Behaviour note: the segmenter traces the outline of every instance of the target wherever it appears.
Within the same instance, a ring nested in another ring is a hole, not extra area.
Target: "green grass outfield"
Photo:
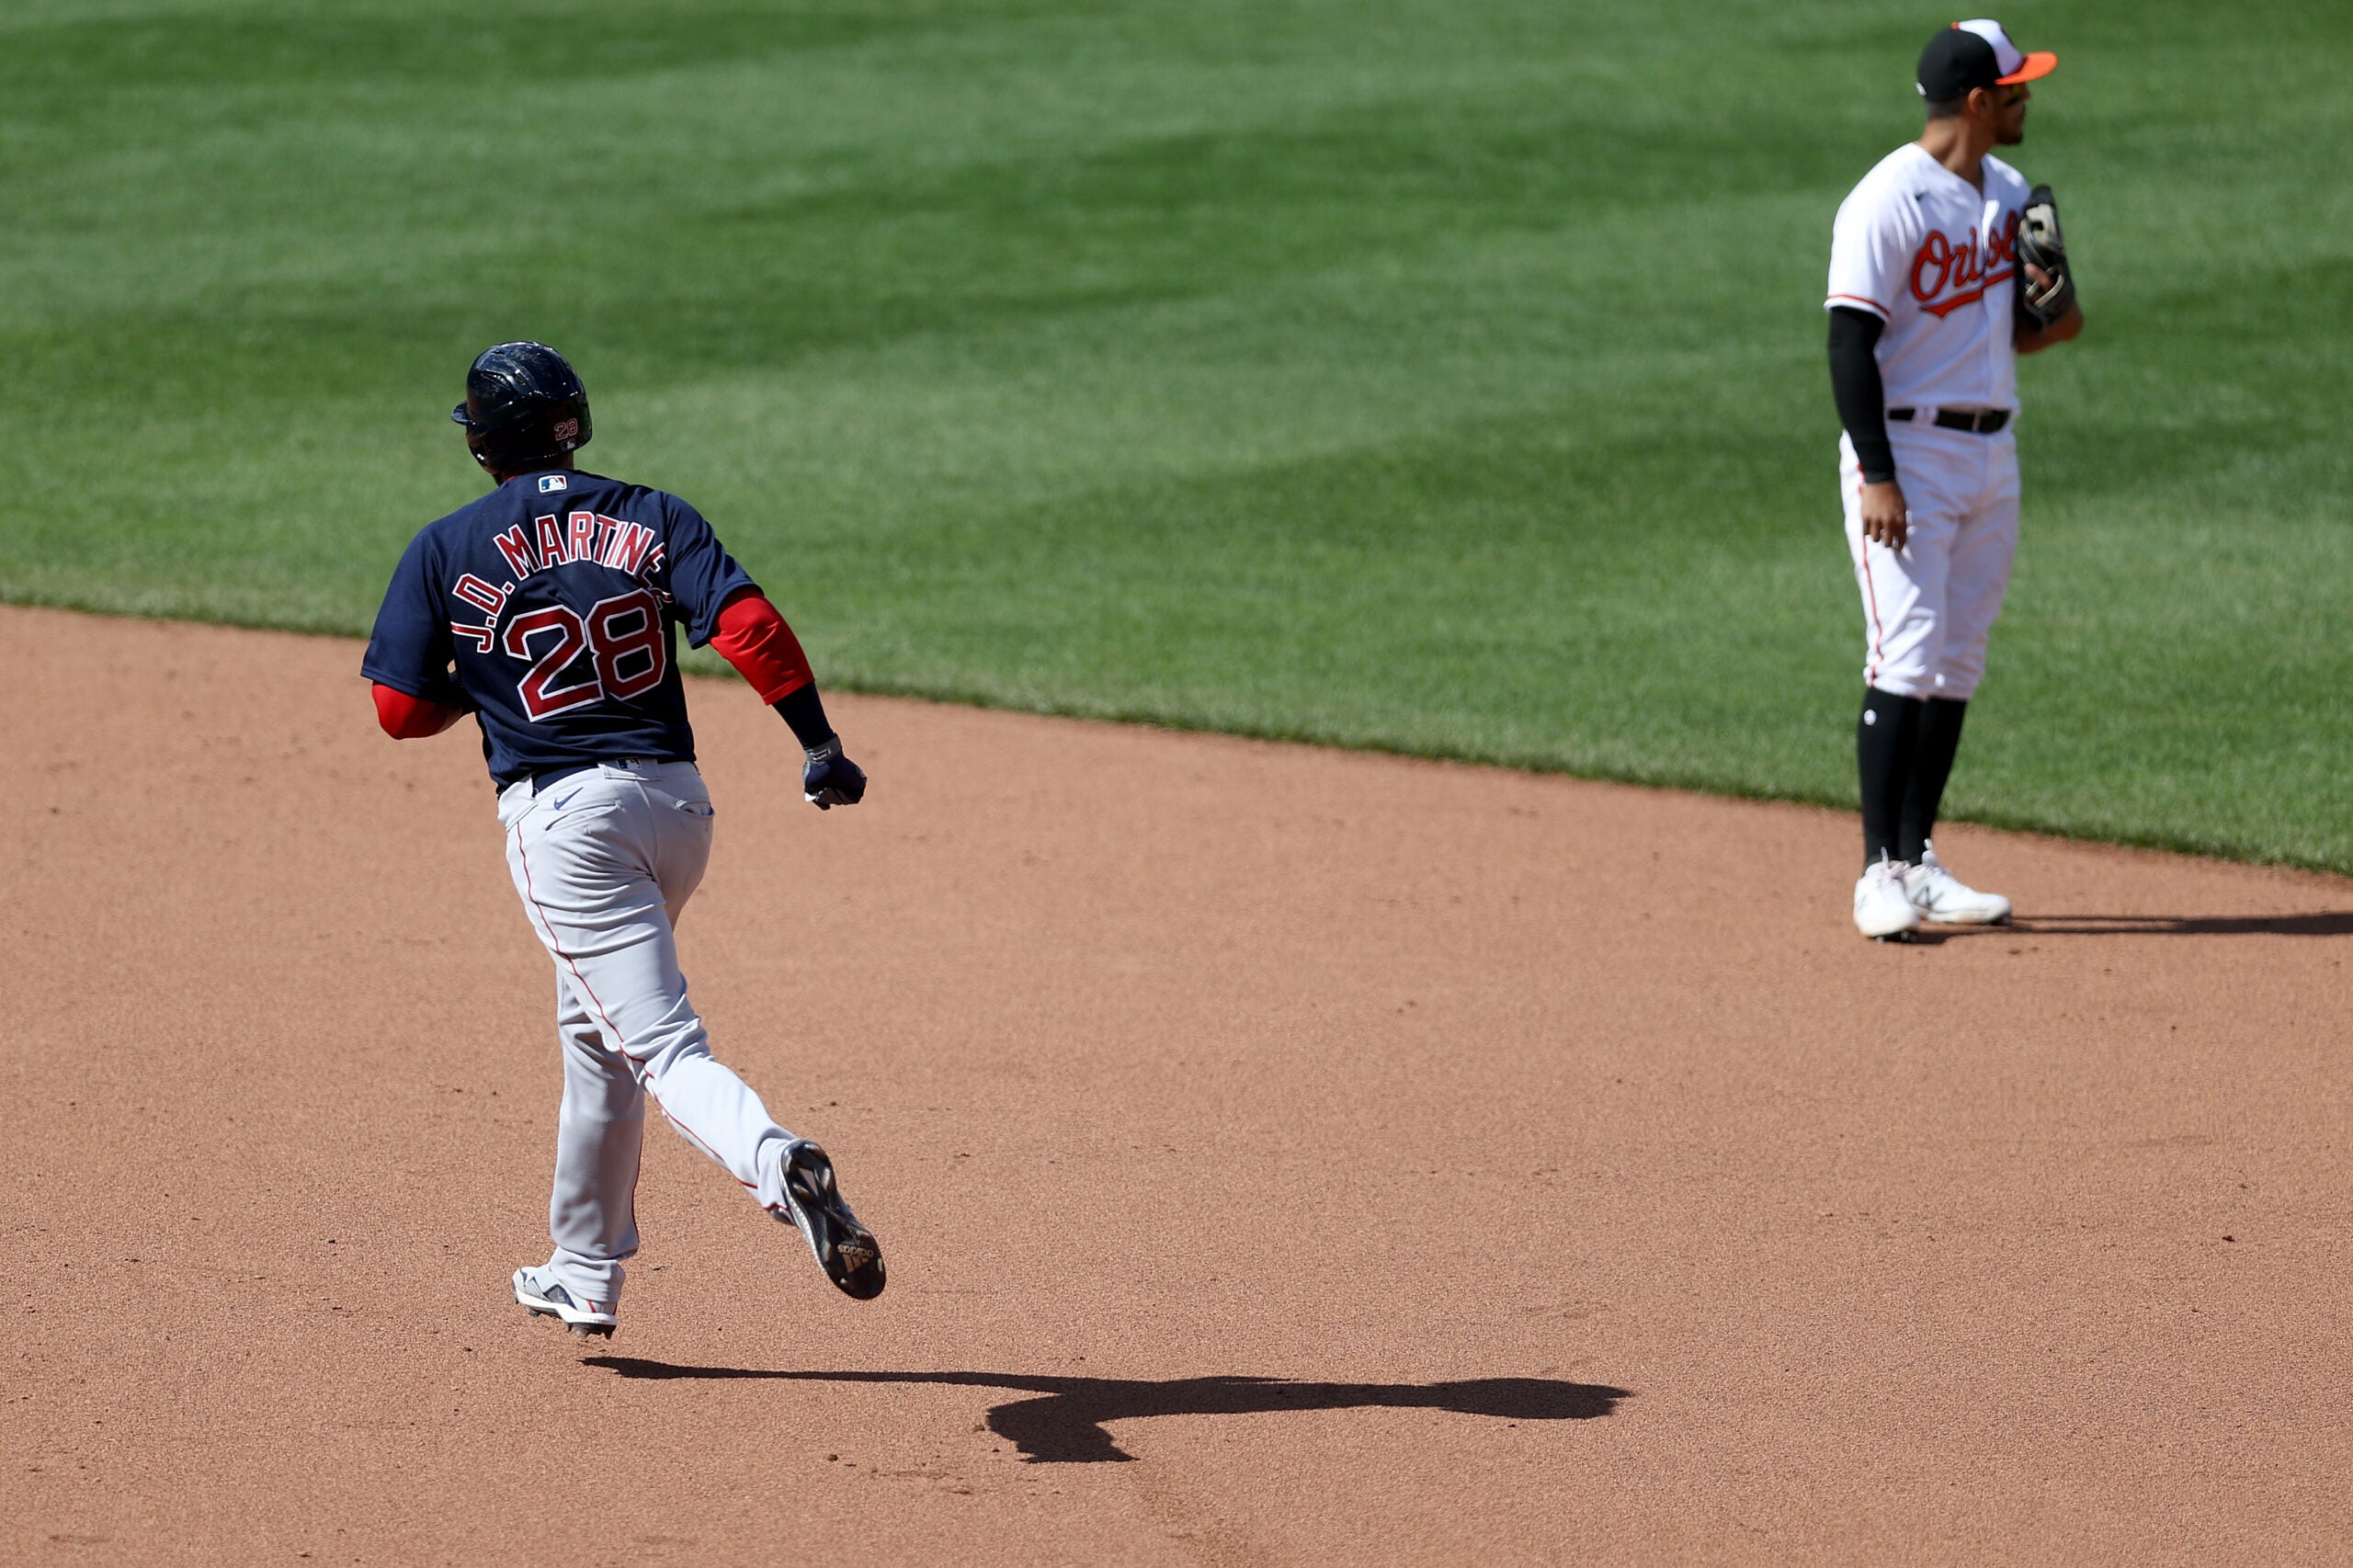
[[[1944,12],[1907,4],[1718,0],[1650,8],[1533,0],[837,0],[796,4],[12,0],[0,10],[0,595],[19,601],[358,633],[413,529],[480,491],[447,412],[472,352],[503,336],[545,337],[582,366],[598,413],[587,462],[695,499],[802,631],[829,685],[1370,746],[1829,803],[1849,801],[1861,622],[1839,531],[1820,301],[1832,210],[1855,178],[1917,126],[1911,62]],[[2353,871],[2353,520],[2347,422],[2353,336],[2353,7],[2012,0],[2004,20],[2063,63],[2039,89],[2021,166],[2059,188],[2091,325],[2082,342],[2024,366],[2027,519],[2018,576],[1951,795],[1955,815]]]

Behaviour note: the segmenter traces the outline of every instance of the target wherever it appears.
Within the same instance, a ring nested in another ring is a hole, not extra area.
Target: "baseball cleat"
[[[1906,873],[1911,869],[1907,864],[1884,858],[1869,869],[1856,884],[1853,905],[1855,924],[1861,934],[1876,940],[1904,940],[1922,923],[1922,913],[1907,892]]]
[[[833,1165],[823,1149],[813,1142],[799,1139],[786,1150],[781,1176],[787,1217],[799,1229],[830,1280],[845,1293],[858,1301],[872,1300],[885,1289],[885,1271],[878,1242],[858,1220],[838,1193]]]
[[[2002,925],[2010,921],[2012,903],[2006,896],[1974,890],[1962,883],[1940,864],[1930,843],[1925,846],[1921,862],[1905,872],[1904,884],[1908,898],[1924,920],[1941,925]]]
[[[515,1301],[535,1315],[554,1316],[566,1324],[574,1335],[584,1337],[609,1337],[614,1334],[618,1320],[609,1304],[574,1296],[544,1267],[529,1267],[518,1268],[511,1278]]]

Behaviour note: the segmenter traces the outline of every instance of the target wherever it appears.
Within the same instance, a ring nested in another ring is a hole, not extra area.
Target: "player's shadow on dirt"
[[[986,1424],[1030,1462],[1130,1461],[1106,1428],[1108,1423],[1153,1415],[1256,1414],[1382,1407],[1439,1410],[1518,1421],[1582,1420],[1608,1415],[1631,1392],[1608,1386],[1533,1378],[1496,1378],[1421,1384],[1307,1382],[1253,1377],[1211,1377],[1158,1381],[959,1372],[819,1371],[683,1366],[627,1357],[593,1356],[583,1362],[629,1378],[656,1380],[769,1380],[937,1384],[1017,1390],[1038,1396],[1002,1403],[988,1410]]]
[[[2353,911],[2327,911],[2268,915],[2168,916],[2089,914],[2042,915],[2018,921],[2007,927],[1979,927],[1976,932],[1998,936],[2005,930],[2022,935],[2174,935],[2215,936],[2268,935],[2303,937],[2331,937],[2353,935]]]

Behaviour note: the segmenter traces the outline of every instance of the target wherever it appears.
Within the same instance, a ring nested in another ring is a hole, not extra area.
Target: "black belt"
[[[2003,428],[2010,417],[2010,411],[2001,409],[1966,410],[1938,409],[1932,422],[1937,427],[1968,431],[1980,434],[1993,434]],[[1908,408],[1888,408],[1885,417],[1891,422],[1910,422],[1917,411]]]
[[[686,759],[647,756],[628,756],[560,766],[530,776],[534,796],[574,776],[593,770],[608,763],[626,767],[652,767]]]

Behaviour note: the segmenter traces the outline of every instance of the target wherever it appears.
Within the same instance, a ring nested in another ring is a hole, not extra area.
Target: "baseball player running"
[[[1959,22],[1932,38],[1919,59],[1917,83],[1927,114],[1922,137],[1883,158],[1847,197],[1836,218],[1827,298],[1831,380],[1842,426],[1841,481],[1846,528],[1865,611],[1866,687],[1857,739],[1866,869],[1854,892],[1853,918],[1866,937],[1902,939],[1923,924],[2004,923],[2010,901],[1961,884],[1938,860],[1930,835],[2013,564],[2018,517],[2015,358],[2076,337],[2083,326],[2052,198],[1991,153],[2022,142],[2029,83],[2056,66],[2054,54],[2021,52],[1996,21]]]
[[[858,1301],[879,1295],[886,1278],[878,1244],[843,1200],[824,1151],[776,1124],[756,1092],[712,1056],[677,963],[674,927],[707,868],[714,811],[697,768],[672,631],[717,648],[782,716],[805,748],[804,796],[821,809],[858,803],[866,783],[827,722],[806,658],[790,628],[693,507],[662,492],[577,471],[571,454],[592,436],[587,395],[570,364],[545,345],[507,342],[476,358],[453,417],[496,488],[417,534],[395,570],[363,662],[382,727],[396,739],[428,737],[475,713],[497,794],[510,870],[531,926],[553,958],[563,1081],[551,1210],[551,1256],[512,1276],[515,1301],[587,1336],[614,1333],[627,1260],[639,1247],[633,1203],[647,1099],[775,1218],[795,1225],[836,1288]]]

